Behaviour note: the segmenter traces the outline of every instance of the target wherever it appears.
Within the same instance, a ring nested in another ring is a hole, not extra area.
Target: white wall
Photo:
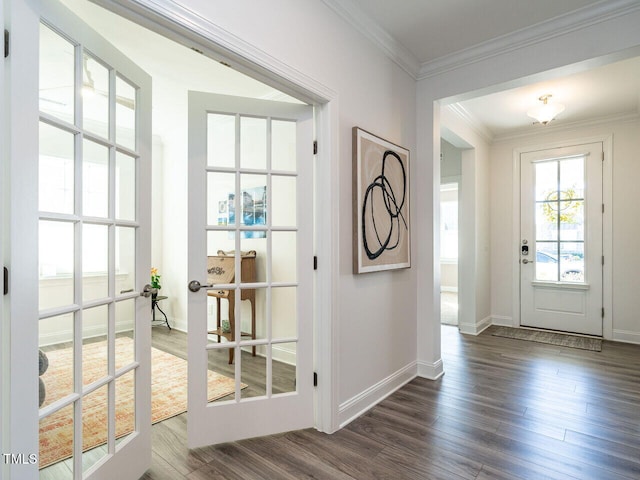
[[[637,180],[640,176],[640,120],[607,123],[558,131],[541,129],[537,135],[496,142],[491,149],[491,209],[495,215],[491,221],[493,266],[491,281],[493,289],[492,302],[492,313],[505,324],[510,324],[514,314],[513,295],[514,287],[512,277],[514,240],[513,235],[513,221],[514,207],[513,202],[514,174],[513,155],[515,149],[565,142],[570,145],[572,141],[588,138],[613,136],[613,183],[613,205],[608,205],[613,221],[613,257],[612,261],[613,281],[613,339],[640,343],[640,298],[637,293],[637,273],[640,269],[640,257],[636,254],[637,240],[640,236],[640,218],[637,214],[637,207],[640,203],[640,191],[637,187]]]
[[[532,41],[513,42],[508,39],[488,55],[486,48],[482,57],[470,62],[454,62],[432,74],[427,73],[418,83],[417,98],[418,137],[417,141],[418,155],[424,166],[419,171],[415,181],[426,190],[434,187],[434,178],[439,179],[440,172],[439,165],[433,165],[433,159],[439,155],[440,124],[439,120],[440,102],[448,103],[557,76],[579,71],[618,59],[634,56],[640,51],[640,12],[634,10],[618,16],[609,16],[599,21],[588,22],[571,29],[558,29],[546,34],[542,32]],[[440,342],[439,307],[434,304],[438,288],[439,273],[432,258],[425,258],[418,265],[417,279],[419,288],[425,295],[418,297],[418,308],[421,313],[418,328],[418,364],[435,365],[440,361]],[[435,212],[432,192],[427,191],[419,197],[421,210]],[[426,237],[433,233],[434,227],[430,222],[416,226],[421,236]],[[501,207],[491,213],[494,219],[500,218]],[[499,296],[501,286],[496,285],[491,289]],[[430,291],[434,292],[433,299],[425,294]]]
[[[415,367],[416,307],[415,269],[357,275],[352,274],[352,221],[351,128],[356,125],[415,152],[415,81],[319,0],[278,0],[271,2],[242,0],[231,3],[222,1],[184,0],[182,4],[229,32],[337,93],[338,97],[332,106],[338,111],[337,144],[339,168],[335,175],[338,194],[339,211],[331,224],[318,227],[332,230],[332,237],[338,242],[339,268],[334,309],[337,318],[336,333],[337,383],[339,411],[338,423],[344,423],[387,393],[395,385],[410,378]],[[186,240],[185,225],[177,224],[169,227],[165,221],[165,231],[174,230],[173,238],[165,240],[164,249],[184,258]],[[165,275],[180,278],[182,291],[166,291],[178,298],[172,308],[185,311],[183,290],[187,280],[181,272],[171,270],[165,263]],[[169,192],[177,184],[184,188],[184,174],[165,168],[165,187]],[[414,255],[430,251],[429,241],[425,244],[413,236]],[[184,158],[172,145],[165,143],[165,158]],[[175,210],[174,215],[184,215],[184,202],[174,202],[166,198]],[[411,212],[413,221],[423,212],[413,204]],[[415,172],[418,159],[412,158],[411,172]],[[320,268],[331,260],[319,258]]]

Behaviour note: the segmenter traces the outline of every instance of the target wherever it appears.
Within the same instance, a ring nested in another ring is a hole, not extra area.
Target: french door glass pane
[[[271,274],[271,282],[282,282],[293,283],[297,281],[297,232],[283,232],[275,231],[271,233],[272,239]]]
[[[131,85],[119,76],[116,76],[116,129],[116,143],[132,150],[136,149],[136,89]]]
[[[292,121],[287,121],[273,120],[271,124],[272,131],[271,135],[272,141],[272,164],[271,166],[273,170],[288,171],[294,172],[297,170],[296,155],[296,123]]]
[[[67,314],[39,320],[39,348],[43,352],[40,356],[40,377],[42,385],[42,407],[49,405],[73,393],[74,386],[73,381],[74,377],[73,368],[74,364],[73,357],[74,314]]]
[[[217,114],[208,114],[207,121],[207,164],[211,166],[227,168],[233,168],[235,165],[236,131],[236,117],[233,115]]]
[[[82,424],[83,446],[82,461],[83,471],[87,470],[94,465],[108,453],[106,444],[108,435],[108,385],[105,385],[88,394],[83,396],[82,403]]]
[[[83,302],[108,297],[108,227],[104,225],[83,224],[83,231],[82,253],[83,263]]]
[[[286,338],[297,337],[297,287],[271,287],[271,297],[272,339],[282,339]]]
[[[128,155],[119,152],[116,153],[115,184],[115,215],[117,219],[134,221],[136,218],[136,159]]]
[[[244,169],[259,169],[264,170],[267,166],[267,121],[265,118],[241,117],[240,122],[240,167]]]
[[[297,353],[297,343],[293,342],[287,343],[275,343],[271,346],[272,352],[272,392],[274,395],[279,394],[296,392],[296,375]]]
[[[39,209],[43,211],[70,214],[74,214],[74,134],[40,121],[39,138]]]
[[[240,221],[240,225],[249,226],[264,227],[267,222],[267,175],[242,174],[240,182],[241,184],[241,197],[240,206],[241,210]],[[266,232],[263,230],[250,232],[248,231],[243,232],[243,238],[266,238]]]
[[[39,98],[40,111],[56,117],[70,124],[74,124],[75,98],[75,49],[74,45],[45,25],[40,23],[40,47]]]
[[[240,248],[243,254],[240,282],[246,283],[267,282],[267,268],[266,264],[267,254],[267,242],[266,238],[262,238],[257,234],[267,234],[262,230],[261,232],[243,232],[240,242]],[[250,233],[253,235],[246,237],[244,233]]]
[[[253,336],[257,339],[264,339],[268,338],[268,331],[266,311],[265,310],[268,288],[258,288],[254,289],[242,289],[244,299],[241,303],[241,332],[251,334],[252,330],[252,315],[255,315],[255,331]],[[252,336],[243,336],[243,340],[250,340]],[[252,311],[255,307],[255,312]]]
[[[231,225],[235,224],[235,173],[227,173],[209,172],[207,175],[207,223],[210,225]]]
[[[83,78],[82,93],[83,115],[83,128],[88,131],[98,135],[104,138],[108,138],[109,134],[109,70],[90,55],[84,52],[83,59]]]
[[[297,193],[297,178],[293,177],[273,175],[271,179],[272,183],[271,194],[271,202],[272,200],[271,210],[272,214],[271,221],[272,226],[277,227],[295,227],[297,224],[297,207],[296,203]]]
[[[127,227],[115,227],[115,248],[116,272],[118,291],[131,290],[135,288],[135,262],[136,232],[135,228]]]
[[[241,375],[241,382],[251,387],[241,390],[241,398],[243,399],[264,396],[267,394],[267,378],[266,355],[258,355],[253,358],[251,351],[251,347],[244,347],[242,350]],[[261,349],[266,346],[260,346]]]
[[[229,363],[230,355],[230,351],[235,350],[234,348],[218,348],[207,350],[208,367],[207,376],[207,398],[208,402],[223,402],[235,399],[235,360],[233,365]]]
[[[82,326],[83,348],[82,356],[83,368],[83,385],[87,385],[99,380],[107,375],[108,371],[107,339],[108,327],[108,305],[101,306],[87,309],[82,312]]]
[[[39,306],[40,310],[71,305],[74,303],[74,224],[70,222],[48,221],[39,221]]]
[[[215,256],[219,255],[219,251],[228,252],[235,250],[235,233],[231,230],[221,230],[217,231],[211,231],[207,232],[207,256]],[[221,283],[219,280],[217,283]]]
[[[83,215],[88,216],[105,218],[108,216],[109,184],[109,149],[102,145],[85,139],[83,142],[83,160],[82,164],[83,174]]]
[[[116,444],[127,438],[130,433],[134,431],[135,425],[135,371],[130,371],[115,380],[115,410],[125,414],[117,414],[115,420]]]
[[[73,442],[74,414],[73,405],[69,405],[40,420],[39,425],[39,465],[43,467],[53,462],[62,455],[64,458],[72,456],[73,450]],[[67,480],[72,478],[72,462],[68,461],[67,465],[59,464],[48,468],[47,471],[53,468],[55,473],[53,478]]]
[[[115,316],[117,337],[115,342],[116,346],[115,351],[115,365],[116,369],[122,368],[132,362],[134,358],[135,346],[134,342],[135,338],[135,299],[129,299],[121,301],[115,303]]]

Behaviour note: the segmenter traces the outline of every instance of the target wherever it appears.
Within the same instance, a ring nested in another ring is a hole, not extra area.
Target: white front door
[[[138,479],[151,463],[150,412],[150,299],[140,294],[150,279],[151,78],[57,1],[13,0],[10,8],[11,50],[9,58],[10,126],[10,293],[11,337],[10,402],[11,420],[8,451],[23,456],[10,459],[11,479],[57,478],[66,479]]]
[[[313,426],[312,263],[313,188],[312,181],[312,106],[189,92],[188,262],[189,288],[188,299],[188,444],[193,447]],[[216,371],[230,378],[230,389],[221,394],[212,378]]]
[[[521,218],[520,261],[521,325],[563,331],[600,336],[603,332],[602,318],[603,238],[603,195],[602,191],[603,143],[594,143],[521,154]]]

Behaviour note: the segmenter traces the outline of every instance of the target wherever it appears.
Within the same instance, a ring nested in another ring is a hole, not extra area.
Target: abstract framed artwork
[[[363,273],[404,268],[410,268],[410,196],[409,192],[410,178],[410,156],[408,150],[372,134],[358,127],[353,127],[353,190],[354,200],[353,239],[354,273]]]

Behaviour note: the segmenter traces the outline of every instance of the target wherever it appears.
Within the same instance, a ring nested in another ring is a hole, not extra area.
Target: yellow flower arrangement
[[[155,268],[151,268],[151,287],[155,289],[161,289],[160,278],[161,277],[158,273],[158,272],[157,268],[153,267]]]

